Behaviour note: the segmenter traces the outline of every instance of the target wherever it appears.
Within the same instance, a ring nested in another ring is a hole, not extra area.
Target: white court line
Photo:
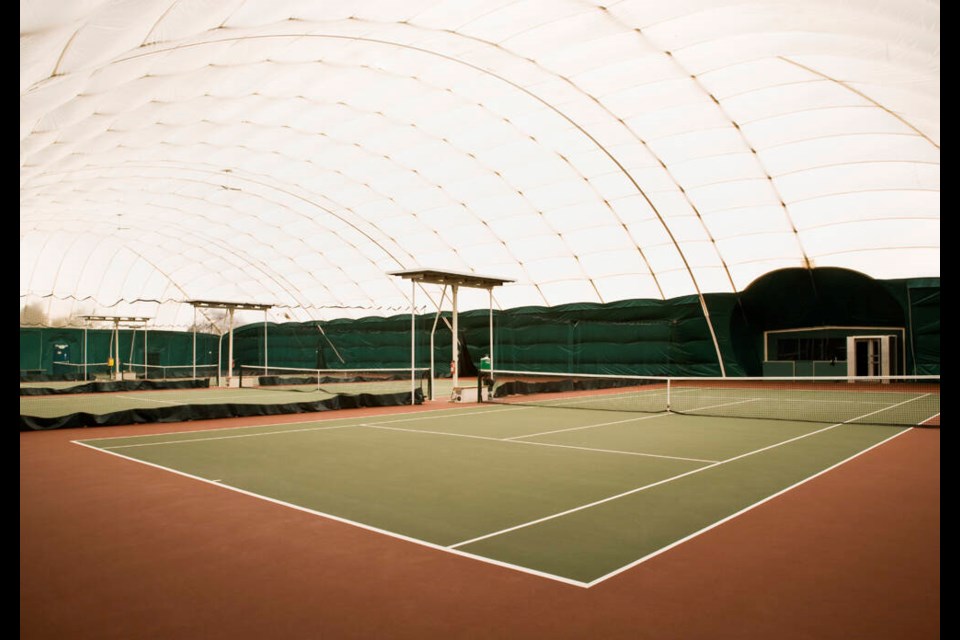
[[[195,395],[201,400],[205,401],[236,400],[237,394],[208,396],[203,394],[212,390],[206,388],[190,389],[168,389],[129,391],[74,394],[59,394],[48,396],[21,396],[21,399],[32,398],[42,398],[46,402],[56,401],[63,402],[75,402],[78,397],[96,399],[114,399],[119,398],[129,400],[141,400],[157,402],[172,402],[176,404],[190,404],[189,402],[160,400],[142,397],[134,394],[169,394],[177,391]],[[255,396],[243,396],[247,397],[289,397],[290,392],[274,392],[270,393],[266,392]]]
[[[357,425],[363,427],[428,435],[436,435],[484,440],[505,443],[562,448],[595,452],[676,460],[703,463],[713,463],[718,461],[668,455],[605,449],[559,444],[523,441],[510,438],[498,438],[468,434],[434,431],[382,426],[379,422]]]
[[[887,406],[867,414],[849,420],[844,422],[851,422],[865,418],[875,414],[890,410],[895,408],[930,396],[930,393],[926,393],[892,405]]]
[[[133,402],[149,402],[165,404],[182,405],[189,404],[182,401],[159,400],[150,398],[142,398],[120,394],[109,397],[115,399],[125,400]]]
[[[577,400],[567,400],[563,399],[551,400],[544,400],[536,405],[548,408],[568,408],[573,405],[585,404],[613,400],[628,400],[637,394],[611,394],[603,396],[595,396],[587,399]],[[701,389],[684,388],[672,392],[670,396],[672,398],[685,393],[689,395],[695,391],[698,398],[708,399],[711,394],[703,394]],[[770,401],[770,398],[747,397],[748,398],[721,404],[713,405],[694,410],[699,410],[744,402],[758,401]],[[731,394],[713,394],[716,400],[731,398]],[[651,410],[646,412],[666,412],[666,396],[664,393],[663,402],[664,409]],[[637,410],[631,408],[611,409],[617,411],[627,412]],[[792,400],[792,402],[812,402],[812,400]],[[555,404],[563,402],[562,406]]]
[[[217,440],[223,440],[285,434],[363,426],[370,426],[364,423],[329,426],[322,426],[300,429],[290,429],[267,432],[237,434],[203,438],[194,438],[175,440],[169,440],[121,445],[97,447],[104,449],[113,449],[137,447],[157,446],[169,444],[179,444]],[[150,438],[165,435],[176,435],[175,434],[153,434],[149,435],[99,439],[100,440]],[[440,416],[431,416],[415,420],[422,420],[455,417],[461,417],[469,414],[455,414]],[[410,418],[386,421],[377,424],[391,424],[397,422],[407,422],[416,419]],[[516,409],[502,409],[489,411],[482,413],[491,413],[501,411],[507,411]],[[315,424],[320,421],[291,423],[288,424]],[[245,427],[246,429],[259,428],[273,425],[259,425],[255,427]],[[98,440],[86,440],[82,442],[93,442]],[[425,433],[436,433],[428,431],[417,431]],[[217,430],[206,430],[199,432],[213,431]],[[360,421],[364,418],[354,418]],[[197,433],[195,432],[182,432],[186,433]],[[79,441],[71,441],[80,444]]]
[[[679,474],[599,500],[547,516],[453,544],[449,548],[457,548],[565,516],[631,495],[732,462],[821,433],[828,431],[835,428],[912,401],[918,398],[911,399],[889,407],[863,415],[776,443],[689,471]]]
[[[890,403],[878,400],[864,400],[860,399],[842,400],[820,399],[815,398],[799,399],[778,398],[764,397],[752,397],[741,402],[755,401],[756,402],[775,402],[778,404],[784,404],[788,403],[813,405],[834,404],[854,404],[866,407],[870,406],[891,407]],[[724,397],[730,397],[730,394],[717,394],[717,399]],[[912,398],[907,401],[911,401],[918,398]],[[901,396],[904,394],[897,394]]]
[[[609,573],[599,577],[587,583],[588,588],[594,586],[641,564],[654,557],[666,552],[727,522],[772,500],[870,451],[911,430],[911,428],[906,428],[875,444],[853,455],[798,482],[752,504],[726,517],[642,557]]]
[[[192,443],[231,439],[248,438],[273,435],[280,435],[294,433],[348,428],[361,425],[331,425],[289,430],[244,434],[239,434],[227,436],[171,440],[155,442],[108,446],[94,447],[106,450],[143,447],[174,444]],[[77,444],[84,444],[81,441]],[[141,436],[145,438],[150,436]]]
[[[878,400],[853,399],[849,400],[829,399],[818,400],[814,398],[806,399],[797,399],[781,398],[776,400],[779,403],[821,404],[855,404],[863,406],[889,406],[889,402]],[[912,398],[907,401],[911,401],[918,398]]]
[[[346,421],[357,421],[361,422],[377,415],[357,417],[333,417],[277,423],[270,423],[232,427],[220,427],[137,435],[111,436],[70,441],[78,444],[82,443],[97,442],[113,440],[128,440],[134,438],[159,437],[166,435],[175,435],[180,436],[186,434],[214,432],[224,432],[306,424],[326,423]],[[426,409],[410,413],[386,413],[378,414],[383,416],[396,415],[421,415],[425,413],[433,414],[463,409],[443,408],[445,409]],[[487,411],[475,410],[477,414],[512,410],[527,409],[532,407],[515,407],[508,409],[499,409]],[[455,414],[435,416],[432,415],[421,419],[433,419],[447,417],[469,416],[473,413]]]
[[[535,401],[535,406],[550,408],[567,408],[572,405],[585,404],[596,402],[606,402],[612,400],[628,400],[639,396],[648,397],[652,395],[662,395],[665,406],[667,393],[666,386],[639,391],[610,393],[592,395],[584,398],[578,395],[571,395]],[[697,393],[703,393],[701,388],[684,387],[671,392],[672,395],[692,392]],[[494,403],[509,404],[510,400],[500,403],[495,398]],[[557,403],[564,403],[560,406],[553,406]],[[632,409],[624,409],[625,412]]]
[[[247,401],[237,402],[238,394],[225,395],[203,396],[194,398],[194,402],[179,400],[163,400],[131,395],[124,393],[111,393],[105,397],[130,401],[139,401],[178,405],[197,404],[208,404],[214,401],[233,401],[239,404],[260,404],[260,402],[251,402]],[[257,395],[243,394],[244,400],[254,399],[281,398],[295,398],[292,393],[304,393],[312,397],[322,396],[323,400],[336,394],[316,390],[307,392],[275,390],[277,391],[257,391]],[[61,394],[55,398],[64,401],[72,400],[73,395],[95,396],[98,394]],[[167,393],[174,390],[166,389],[164,390],[145,390],[132,392],[142,394],[158,392]],[[199,394],[207,389],[183,389],[182,391]],[[315,401],[305,399],[301,402],[308,402]],[[300,402],[302,401],[291,400],[291,402]],[[35,396],[21,396],[25,397],[37,397]]]
[[[458,433],[443,432],[417,429],[407,429],[384,426],[398,422],[406,422],[410,419],[403,419],[373,423],[364,423],[322,426],[274,431],[217,436],[202,438],[193,438],[96,447],[107,450],[169,445],[256,437],[338,429],[353,427],[364,427],[395,431],[478,439],[491,441],[575,449],[597,452],[697,462],[712,463],[717,461],[685,457],[584,447],[546,443],[526,442],[509,439]],[[430,419],[452,416],[431,416]],[[150,438],[146,436],[133,436],[133,438]]]
[[[660,412],[655,414],[615,421],[561,429],[522,435],[503,439],[509,441],[516,441],[521,439],[545,435],[600,427],[659,418],[669,417],[669,414],[665,412]]]
[[[257,398],[271,398],[276,397],[281,398],[290,396],[289,392],[274,392],[272,393],[267,393],[259,394],[255,396],[251,395],[244,395],[244,397]],[[232,394],[230,395],[208,396],[201,398],[205,401],[237,400],[237,394]],[[257,404],[255,403],[243,403],[246,404]]]
[[[382,529],[251,492],[153,463],[85,443],[104,440],[128,439],[132,436],[122,436],[94,439],[87,441],[70,441],[75,444],[134,462],[170,472],[252,497],[307,513],[327,518],[339,522],[440,551],[472,559],[489,564],[579,587],[588,588],[633,567],[706,531],[780,495],[792,488],[823,474],[909,430],[905,430],[858,453],[790,487],[768,497],[714,524],[669,545],[655,552],[588,583],[473,554],[452,547],[467,544],[462,542],[452,546],[443,546]],[[310,424],[318,421],[302,421],[294,423],[278,423],[240,428],[258,428],[296,424]],[[206,429],[189,432],[175,432],[154,435],[170,435],[203,432],[220,431],[224,429]],[[824,429],[800,436],[791,440],[802,438],[847,423],[840,423]],[[433,409],[425,412],[446,412],[452,409]],[[711,468],[717,465],[712,464],[693,471],[695,472]],[[855,420],[870,416],[877,411],[852,419]],[[789,441],[765,447],[767,449],[785,444]],[[357,418],[337,418],[332,420],[340,421]],[[487,413],[482,410],[476,413]],[[743,455],[751,455],[760,451]],[[430,416],[440,418],[445,416]],[[731,459],[717,464],[731,461]]]
[[[424,417],[420,417],[415,414],[406,414],[411,416],[406,418],[377,422],[377,424],[389,424],[425,420],[442,419],[454,417],[474,417],[480,415],[486,415],[492,413],[509,412],[525,410],[529,410],[537,408],[533,406],[512,406],[498,409],[481,410],[479,409],[471,410],[465,413],[435,415]]]
[[[110,397],[123,399],[133,401],[141,401],[181,405],[189,405],[187,404],[200,405],[209,404],[215,401],[232,401],[237,404],[261,404],[261,402],[253,402],[243,401],[236,395],[205,396],[194,398],[194,402],[189,402],[189,398],[177,400],[162,400],[137,396],[125,395],[118,394]],[[289,394],[293,392],[270,392],[251,396],[247,395],[242,397],[244,400],[253,398],[265,400],[269,398],[296,398]],[[334,394],[325,394],[324,400]],[[310,402],[315,400],[305,400],[302,402]],[[290,403],[295,403],[299,401],[293,401]],[[319,393],[312,394],[319,396]]]
[[[387,423],[363,423],[356,426],[362,427],[401,432],[431,435],[438,435],[490,441],[503,442],[504,440],[500,438],[470,434],[465,434],[425,430],[419,429],[410,429],[395,427],[383,426]]]
[[[746,399],[711,405],[701,407],[693,409],[683,410],[683,413],[689,413],[722,407],[753,402],[763,401],[763,399],[757,398],[750,398]]]
[[[552,434],[620,424],[645,420],[661,417],[668,417],[670,413],[664,411],[649,415],[616,421],[588,425],[523,435],[508,438],[505,440],[520,440],[520,439]],[[750,399],[707,406],[689,410],[689,412],[706,410],[707,409],[754,401],[756,399]]]
[[[318,516],[397,539],[409,542],[435,550],[444,552],[532,575],[583,588],[588,586],[584,582],[493,559],[454,549],[369,525],[259,494],[198,476],[90,445],[80,441],[71,441],[76,444],[103,453],[172,473],[208,484],[212,486],[236,492],[251,497],[313,515]]]

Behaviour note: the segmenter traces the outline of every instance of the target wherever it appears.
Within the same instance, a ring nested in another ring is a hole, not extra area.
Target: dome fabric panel
[[[149,313],[161,325],[187,327],[195,321],[188,299],[219,299],[274,304],[275,321],[392,314],[409,308],[409,287],[386,272],[420,267],[493,274],[518,281],[496,292],[497,306],[548,305],[740,291],[758,276],[783,267],[839,266],[883,278],[939,276],[939,5],[894,0],[763,2],[693,0],[665,3],[627,0],[606,5],[560,0],[367,2],[118,0],[114,2],[35,0],[20,8],[21,305],[43,303],[51,321],[87,313]],[[464,298],[465,308],[487,305],[485,296]]]

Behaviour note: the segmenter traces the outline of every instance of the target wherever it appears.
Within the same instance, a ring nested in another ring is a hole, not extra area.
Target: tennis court
[[[227,415],[246,415],[314,411],[340,407],[336,404],[324,408],[323,403],[338,399],[378,398],[374,400],[356,400],[361,404],[404,404],[429,393],[430,383],[421,370],[401,370],[327,371],[310,375],[278,375],[276,367],[272,376],[250,374],[239,378],[235,387],[212,387],[207,379],[182,379],[171,382],[133,381],[129,383],[64,381],[21,383],[20,409],[21,421],[45,427],[76,419],[71,425],[165,421],[211,418],[208,410],[215,409]],[[143,417],[139,420],[130,412],[140,412]]]
[[[76,440],[77,444],[182,474],[227,488],[354,524],[423,545],[580,586],[592,586],[904,432],[909,427],[870,424],[870,415],[879,415],[873,403],[886,401],[891,412],[911,404],[918,423],[939,419],[939,394],[915,394],[911,400],[868,398],[859,413],[831,423],[791,420],[689,415],[506,404],[471,405],[398,416],[364,417],[129,437],[104,437]],[[751,404],[769,402],[758,395]]]
[[[827,640],[939,638],[941,282],[940,2],[835,2],[699,0],[688,2],[532,0],[380,2],[113,0],[109,2],[20,1],[20,636],[32,640],[215,638],[688,640],[706,638]]]
[[[84,412],[98,415],[133,409],[156,408],[160,406],[207,405],[227,403],[240,404],[279,404],[285,402],[310,402],[328,399],[340,393],[351,394],[358,393],[358,387],[343,384],[338,392],[324,390],[304,391],[293,396],[288,390],[265,390],[212,388],[207,389],[141,391],[58,395],[50,396],[20,396],[20,415],[44,417],[54,417],[77,412]]]

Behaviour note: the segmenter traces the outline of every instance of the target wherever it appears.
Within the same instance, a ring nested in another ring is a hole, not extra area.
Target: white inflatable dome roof
[[[500,308],[739,291],[759,276],[783,267],[846,267],[879,278],[939,276],[940,3],[893,0],[726,1],[430,0],[332,2],[273,0],[26,0],[20,12],[20,306],[41,305],[50,323],[83,313],[149,314],[159,326],[188,326],[194,318],[186,299],[275,303],[274,321],[394,314],[408,309],[409,284],[386,273],[420,266],[516,279],[495,293]],[[479,291],[465,306],[487,305]]]

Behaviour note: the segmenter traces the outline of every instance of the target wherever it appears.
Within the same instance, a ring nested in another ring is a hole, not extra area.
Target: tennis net
[[[195,378],[206,378],[219,379],[219,369],[218,364],[148,365],[140,363],[127,363],[123,365],[125,378],[133,377],[134,379],[153,380],[177,380]]]
[[[848,422],[904,426],[939,426],[939,376],[838,377],[782,378],[709,378],[622,376],[510,371],[496,371],[488,395],[489,402],[544,406],[545,407],[656,413],[660,412],[723,417],[772,419],[829,423]]]
[[[57,380],[66,380],[79,381],[101,379],[107,379],[111,377],[112,373],[112,367],[108,362],[78,363],[58,361],[52,363],[52,375],[48,376],[48,379]]]
[[[370,369],[318,369],[245,365],[240,368],[240,387],[270,391],[283,391],[350,395],[365,394],[377,395],[410,393],[412,386],[424,397],[429,397],[429,369],[392,368]]]

